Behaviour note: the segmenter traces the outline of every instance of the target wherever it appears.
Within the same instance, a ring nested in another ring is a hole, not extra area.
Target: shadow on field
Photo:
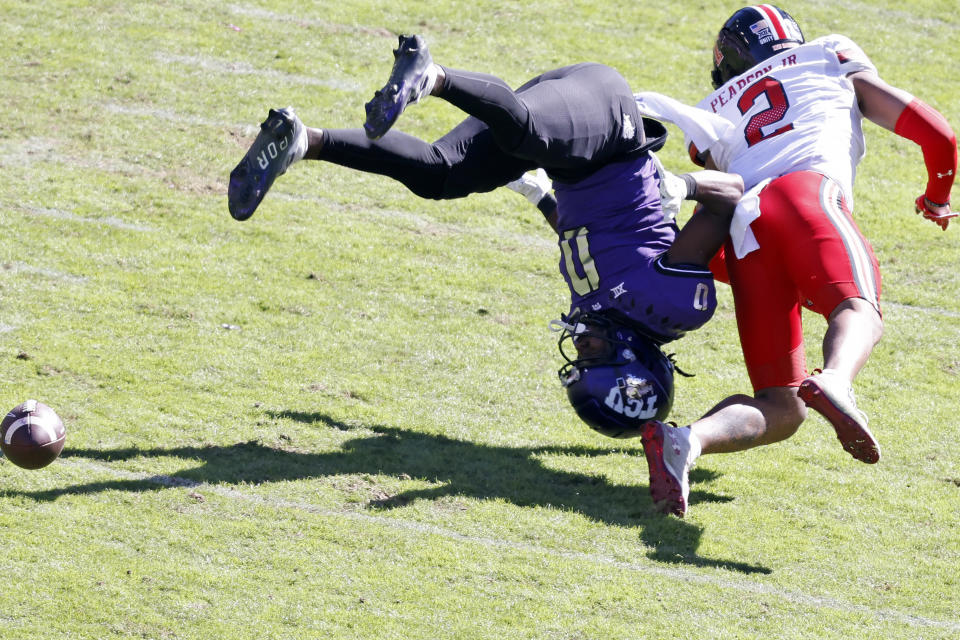
[[[612,484],[602,477],[548,468],[541,458],[553,455],[588,457],[610,455],[614,449],[601,447],[498,447],[383,426],[365,427],[367,435],[344,442],[340,451],[316,454],[272,448],[256,441],[217,446],[142,449],[67,449],[62,457],[85,458],[107,462],[146,457],[174,457],[197,461],[199,466],[170,475],[113,480],[38,492],[0,491],[0,495],[19,495],[39,500],[53,500],[62,495],[91,493],[109,490],[152,491],[178,486],[276,482],[327,476],[359,474],[421,479],[437,483],[437,487],[413,490],[391,495],[382,493],[368,503],[368,509],[383,510],[398,508],[416,500],[432,500],[445,496],[460,496],[482,500],[500,499],[522,507],[551,507],[581,514],[593,520],[617,526],[638,528],[641,539],[652,550],[647,557],[660,562],[720,568],[745,573],[771,573],[768,568],[735,561],[709,559],[696,555],[703,529],[689,522],[654,512],[647,486]],[[353,428],[321,413],[272,412],[272,417],[296,420],[306,424],[352,432]],[[691,504],[732,500],[692,487],[690,495]],[[707,470],[693,470],[691,485],[708,481],[716,476]],[[643,457],[636,457],[636,474],[645,480],[647,471]]]

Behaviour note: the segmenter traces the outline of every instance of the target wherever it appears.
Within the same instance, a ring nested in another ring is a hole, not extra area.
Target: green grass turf
[[[607,441],[578,422],[555,379],[560,360],[546,322],[567,308],[554,240],[534,208],[506,190],[445,203],[420,200],[388,180],[319,164],[299,164],[279,180],[253,220],[237,224],[226,212],[226,180],[270,106],[293,105],[308,125],[360,127],[364,103],[389,73],[397,33],[420,32],[444,65],[495,72],[515,85],[550,67],[589,59],[615,65],[637,89],[656,89],[693,103],[708,91],[712,40],[734,3],[480,2],[21,2],[0,0],[0,334],[0,408],[34,397],[55,407],[68,427],[67,448],[53,466],[29,473],[0,458],[0,639],[531,638],[956,638],[960,633],[960,464],[956,450],[960,272],[955,268],[960,227],[945,232],[911,213],[926,176],[917,146],[867,123],[868,153],[858,175],[856,214],[884,269],[885,336],[856,386],[885,454],[877,467],[853,462],[817,415],[788,442],[735,455],[705,457],[692,474],[691,510],[685,520],[653,514],[639,441]],[[954,2],[784,4],[810,37],[839,31],[862,45],[887,80],[924,98],[960,128],[960,91],[955,54],[960,28]],[[720,309],[710,325],[672,346],[682,367],[698,375],[678,381],[673,419],[687,423],[728,393],[748,391],[727,288],[720,286]],[[429,101],[406,112],[401,128],[424,138],[438,137],[463,117],[447,103]],[[687,169],[680,136],[675,129],[662,158],[677,171]],[[817,367],[823,320],[808,316],[808,360]]]

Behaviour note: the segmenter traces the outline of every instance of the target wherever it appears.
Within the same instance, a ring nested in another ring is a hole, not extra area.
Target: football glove
[[[949,203],[939,206],[948,208],[945,213],[938,213],[930,208],[929,204],[936,204],[928,200],[924,195],[920,195],[915,202],[915,209],[916,213],[921,214],[924,218],[932,221],[940,226],[944,230],[948,229],[949,219],[960,215],[960,212],[949,212]]]
[[[661,203],[664,216],[670,219],[674,219],[679,213],[683,202],[688,197],[688,191],[686,183],[683,179],[667,171],[656,154],[651,152],[660,180],[660,189]]]
[[[527,198],[531,203],[537,205],[552,190],[552,182],[543,169],[537,169],[536,172],[529,172],[524,174],[518,179],[508,183],[506,186],[512,190],[521,194]]]

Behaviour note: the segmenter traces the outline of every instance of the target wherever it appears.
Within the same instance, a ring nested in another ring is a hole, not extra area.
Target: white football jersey
[[[719,169],[742,175],[747,190],[764,180],[799,170],[811,170],[827,175],[840,184],[851,204],[856,167],[866,151],[861,125],[862,118],[848,74],[865,70],[877,70],[859,46],[845,36],[829,35],[785,51],[762,62],[741,75],[731,79],[699,103],[698,108],[717,114],[734,125],[723,130],[716,141],[707,148]]]

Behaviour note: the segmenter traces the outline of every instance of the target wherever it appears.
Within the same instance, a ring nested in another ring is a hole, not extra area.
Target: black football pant
[[[515,91],[494,75],[443,68],[446,75],[440,96],[471,116],[431,144],[393,129],[378,140],[369,140],[361,128],[325,130],[320,159],[362,171],[384,175],[396,179],[421,198],[450,199],[497,188],[540,166],[556,181],[577,182],[608,163],[662,145],[667,131],[658,123],[640,118],[631,89],[625,79],[613,68],[595,63],[582,63],[547,72],[530,80]]]

